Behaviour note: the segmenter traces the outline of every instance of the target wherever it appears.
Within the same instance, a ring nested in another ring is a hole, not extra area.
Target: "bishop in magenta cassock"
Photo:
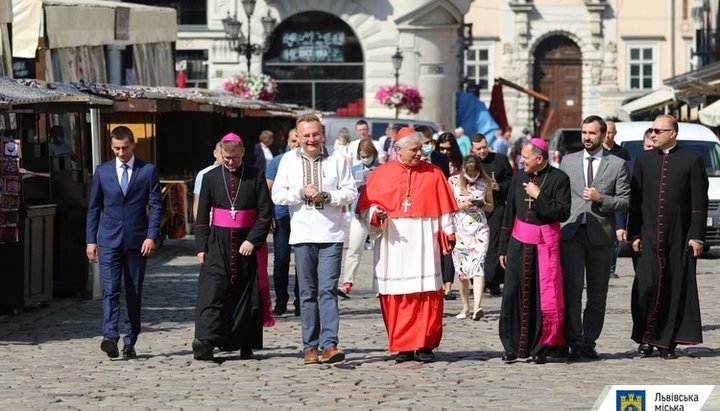
[[[564,172],[548,165],[547,143],[539,138],[532,138],[522,148],[522,161],[524,165],[524,173],[519,173],[514,176],[510,186],[502,225],[498,252],[500,263],[506,270],[499,324],[500,337],[505,351],[502,360],[507,361],[533,356],[535,363],[544,363],[549,349],[564,345],[564,305],[562,272],[560,260],[560,224],[569,218],[571,202],[569,177]]]
[[[395,147],[397,155],[395,159],[378,167],[370,176],[360,197],[356,209],[374,241],[374,290],[379,293],[381,308],[389,339],[389,351],[399,353],[395,358],[398,363],[416,359],[423,362],[431,362],[435,360],[432,350],[438,346],[442,337],[443,297],[440,256],[451,252],[454,232],[453,216],[458,207],[443,172],[434,165],[421,160],[422,135],[409,128],[402,128],[396,135]]]
[[[272,204],[263,172],[243,163],[244,147],[241,138],[232,132],[221,139],[222,165],[204,174],[199,201],[195,236],[197,257],[202,266],[198,282],[195,319],[195,339],[192,344],[194,358],[200,360],[212,360],[214,347],[226,351],[240,350],[240,359],[254,359],[253,349],[262,349],[262,330],[265,312],[269,312],[269,298],[263,300],[261,292],[262,285],[258,275],[258,264],[257,255],[264,244],[269,231],[272,217]]]

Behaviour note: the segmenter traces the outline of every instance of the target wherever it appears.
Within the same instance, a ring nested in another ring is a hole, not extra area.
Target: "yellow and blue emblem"
[[[617,408],[615,408],[619,411],[645,411],[645,396],[646,398],[645,390],[616,390]]]

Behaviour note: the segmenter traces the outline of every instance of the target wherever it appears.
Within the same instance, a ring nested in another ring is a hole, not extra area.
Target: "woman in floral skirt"
[[[493,200],[491,186],[491,181],[483,172],[480,159],[472,154],[464,158],[460,172],[454,176],[450,177],[449,181],[454,193],[459,208],[454,217],[456,229],[456,243],[452,253],[453,262],[460,284],[459,288],[463,309],[456,317],[462,319],[467,318],[469,314],[469,283],[472,278],[474,299],[473,304],[472,319],[476,321],[484,316],[481,304],[485,284],[484,273],[484,266],[489,240],[489,228],[485,212],[493,211]]]

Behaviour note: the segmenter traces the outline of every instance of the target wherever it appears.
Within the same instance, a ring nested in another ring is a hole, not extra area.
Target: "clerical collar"
[[[669,148],[670,149],[666,149],[660,150],[664,153],[662,154],[668,154],[672,151],[677,147],[677,142],[676,144]]]
[[[396,157],[395,159],[400,166],[405,169],[410,169],[415,167],[418,165],[413,165],[410,163],[405,163],[401,161],[399,157]]]
[[[546,162],[546,166],[541,169],[536,172],[528,175],[531,177],[535,177],[540,175],[548,171],[549,171],[549,162]]]
[[[236,168],[231,170],[232,169],[228,168],[225,164],[222,164],[223,168],[229,172],[231,173],[235,173],[240,169],[243,167],[243,163],[240,163]]]

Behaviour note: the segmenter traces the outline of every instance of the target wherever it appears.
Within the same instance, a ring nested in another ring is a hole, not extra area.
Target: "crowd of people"
[[[441,344],[444,301],[457,298],[451,287],[457,281],[462,308],[455,318],[481,320],[483,293],[502,297],[498,328],[506,363],[525,357],[541,365],[551,355],[573,360],[601,358],[595,345],[603,329],[609,280],[613,276],[619,241],[627,241],[633,250],[632,335],[641,356],[652,356],[656,348],[663,359],[677,358],[676,345],[703,343],[694,261],[702,253],[707,209],[707,178],[701,157],[677,144],[677,121],[669,115],[659,115],[645,134],[645,151],[632,159],[614,140],[615,124],[593,115],[581,120],[582,151],[566,155],[558,169],[548,165],[548,144],[541,138],[525,137],[515,144],[509,142],[509,133],[498,133],[490,146],[485,135],[466,136],[462,128],[436,134],[427,126],[397,128],[391,124],[380,139],[370,137],[367,121],[357,121],[354,140],[342,128],[331,153],[326,149],[323,125],[317,116],[301,115],[288,135],[288,146],[278,155],[273,148],[273,133],[265,129],[254,149],[254,164],[244,163],[244,140],[233,132],[221,138],[214,149],[215,163],[199,173],[195,188],[196,254],[201,265],[192,348],[196,360],[213,360],[215,349],[240,352],[240,359],[254,358],[253,350],[262,348],[262,328],[287,312],[291,249],[295,254],[294,315],[300,317],[304,364],[335,363],[346,358],[340,347],[338,297],[351,298],[355,276],[371,275],[388,336],[388,347],[396,361],[435,362],[433,350]],[[98,217],[122,205],[128,183],[133,186],[135,167],[146,164],[133,157],[134,139],[123,129],[110,139],[117,158],[104,167],[115,177],[94,175],[88,219],[88,259],[98,260],[112,287],[104,291],[103,352],[117,358],[119,280],[130,281],[132,308],[123,356],[135,356],[144,259],[153,252],[156,233],[155,209],[135,239],[103,244],[110,235]],[[268,282],[266,237],[273,231],[275,304],[272,308]],[[155,180],[149,174],[135,203],[155,205]],[[357,272],[366,243],[373,248],[373,273]],[[136,274],[123,272],[128,260],[139,265]]]

